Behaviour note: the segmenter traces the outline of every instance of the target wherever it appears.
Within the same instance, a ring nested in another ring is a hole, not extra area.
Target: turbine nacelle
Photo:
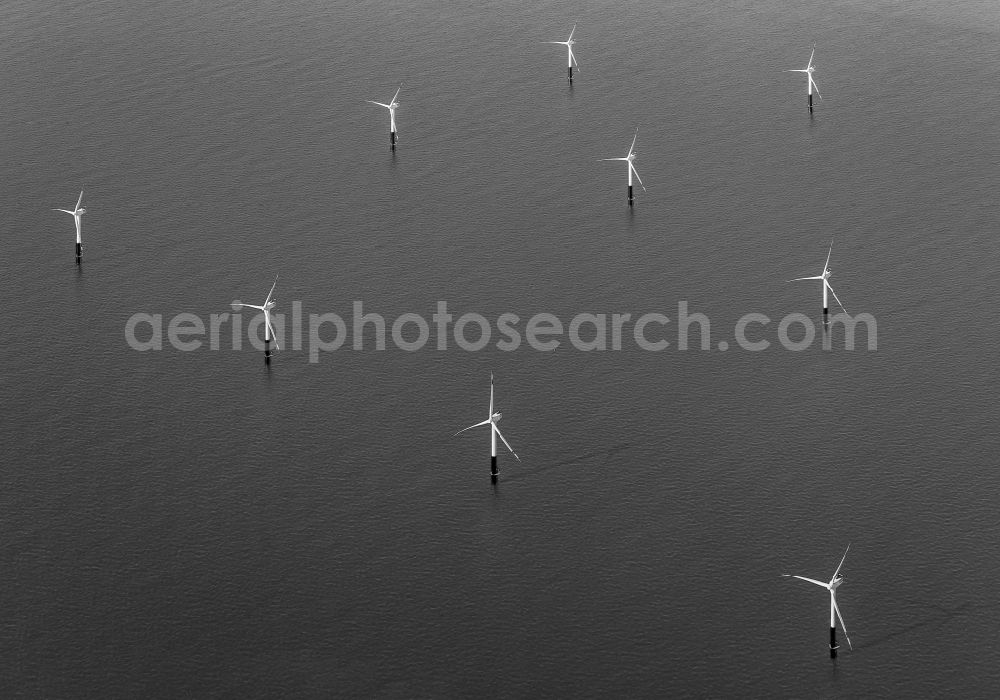
[[[495,424],[496,423],[502,418],[502,413],[500,412],[494,412],[490,417],[490,421]]]
[[[842,583],[845,577],[841,574],[839,574],[830,582],[829,587],[831,591],[835,591]]]

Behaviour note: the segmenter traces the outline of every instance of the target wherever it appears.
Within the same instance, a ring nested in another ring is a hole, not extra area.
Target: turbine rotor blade
[[[494,422],[493,428],[501,439],[518,461],[521,461],[517,455],[503,436]]]
[[[457,436],[457,435],[470,429],[491,423],[491,419],[488,419],[473,425],[467,427],[455,433],[453,436]]]
[[[629,167],[636,178],[640,183],[640,186],[642,186],[644,193],[646,190],[633,164],[630,161],[629,166]]]
[[[816,280],[823,279],[822,275],[818,276],[815,276],[799,278],[797,278],[787,281],[793,281],[812,280]]]
[[[632,154],[633,152],[637,137],[638,130],[637,126],[635,133],[634,138],[629,150],[629,154]]]
[[[567,43],[572,40],[574,33],[575,35],[576,24],[574,24],[573,28],[566,43]]]
[[[809,61],[807,65],[808,67],[812,67],[812,63],[815,51],[815,46],[814,46],[810,55]]]
[[[845,636],[847,639],[850,647],[853,651],[853,646],[850,640],[847,628],[840,611],[838,606],[836,602],[835,594],[832,594],[832,601],[834,609],[839,620]]]
[[[269,329],[276,348],[277,350],[281,350],[277,340],[277,336],[273,326],[268,318],[266,322]]]
[[[849,550],[850,544],[849,544],[843,556],[841,561],[836,570],[830,582],[832,583],[836,578],[837,575],[842,567],[844,562],[846,559],[847,554]]]
[[[797,575],[782,574],[782,576],[787,577],[797,578],[817,585],[825,588],[829,588],[829,584],[817,580]]]
[[[268,294],[264,304],[265,308],[270,301],[278,279],[278,275],[277,274],[271,289]]]
[[[831,286],[828,281],[824,280],[826,286],[833,295],[838,304],[840,305],[845,314],[847,314],[846,309],[842,303],[839,299]],[[846,558],[846,551],[845,556]],[[839,571],[839,566],[838,569]]]
[[[390,100],[390,104],[395,103],[399,93],[401,90],[401,83],[400,85],[391,101]]]
[[[812,77],[811,74],[809,78],[820,99],[823,99],[818,87],[818,85]]]
[[[82,201],[83,191],[81,191],[78,201],[75,208],[76,209],[78,210]]]

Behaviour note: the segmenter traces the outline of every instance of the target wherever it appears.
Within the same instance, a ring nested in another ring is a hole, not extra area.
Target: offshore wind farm
[[[903,697],[991,697],[1000,681],[994,658],[996,553],[995,337],[988,313],[996,264],[998,103],[998,8],[992,3],[822,1],[715,5],[692,1],[619,3],[248,2],[136,4],[84,1],[68,7],[11,2],[1,24],[6,313],[0,521],[2,697]],[[637,147],[648,189],[632,195]],[[824,100],[812,103],[816,62],[821,63]]]

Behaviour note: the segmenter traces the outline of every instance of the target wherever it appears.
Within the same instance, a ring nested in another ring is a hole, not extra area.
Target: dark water
[[[229,2],[83,2],[6,2],[0,15],[4,314],[0,491],[0,692],[4,697],[605,696],[993,696],[997,685],[997,536],[995,274],[998,262],[1000,11],[995,3],[894,2],[636,3]],[[337,350],[311,365],[305,350],[282,350],[266,372],[259,351],[134,352],[122,333],[132,313],[225,313],[234,297],[257,303],[279,271],[278,311],[350,314],[353,299],[391,319],[410,311],[429,319],[437,301],[485,315],[663,312],[674,319],[679,300],[712,318],[712,350],[644,352],[628,341],[622,351],[466,351]],[[833,285],[849,310],[878,319],[878,351],[778,348],[775,321],[795,311],[818,319],[819,287],[784,280],[817,273],[833,237]],[[781,572],[827,579],[850,541],[839,600],[855,649],[828,660],[826,594]],[[496,372],[503,431],[524,461],[502,454],[500,483],[488,482],[488,432],[451,433],[484,417],[489,371]],[[759,334],[775,345],[763,353],[715,349],[748,311],[776,319]],[[629,211],[620,162],[637,125],[637,168],[648,190]],[[84,188],[84,265],[73,266],[71,218],[50,208],[69,207]],[[799,73],[814,42],[822,100],[810,120]],[[390,155],[382,107],[401,81],[400,148]],[[561,40],[576,22],[580,73],[568,89]]]

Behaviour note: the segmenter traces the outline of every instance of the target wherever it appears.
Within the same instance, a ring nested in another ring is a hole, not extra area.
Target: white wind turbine
[[[813,73],[816,67],[812,63],[815,50],[814,46],[807,65],[806,69],[786,69],[786,72],[803,72],[807,74],[807,83],[808,105],[810,113],[813,111],[813,101],[812,96],[814,87],[821,100],[822,98],[817,85],[813,78]]]
[[[389,110],[390,118],[390,137],[391,149],[394,150],[397,142],[397,132],[395,116],[396,109],[400,106],[396,99],[401,89],[401,84],[400,86],[389,104],[382,103],[370,100],[365,100],[367,102],[385,107]]]
[[[82,243],[81,232],[81,218],[82,214],[86,213],[86,209],[79,207],[82,201],[83,191],[81,192],[74,210],[60,209],[52,209],[54,210],[71,214],[74,218],[76,230],[76,259],[79,264],[81,258]]]
[[[568,51],[568,55],[567,59],[568,63],[568,80],[570,84],[572,84],[573,78],[573,69],[574,65],[578,66],[572,47],[576,42],[572,39],[575,32],[576,25],[575,23],[567,41],[549,41],[544,43],[565,45]]]
[[[832,293],[837,302],[841,307],[845,314],[847,313],[828,280],[832,273],[828,266],[832,250],[832,240],[826,261],[821,275],[793,279],[788,281],[817,280],[822,280],[823,288],[823,307],[824,321],[826,321],[828,314],[828,292]]]
[[[275,336],[275,347],[280,350],[273,328],[271,321],[271,310],[276,304],[276,300],[271,298],[276,286],[278,277],[277,274],[274,283],[263,305],[259,306],[250,304],[243,303],[238,300],[233,301],[231,305],[234,310],[244,307],[257,309],[263,312],[265,317],[265,362],[269,363],[271,354],[270,347],[271,336]]]
[[[457,435],[469,429],[485,425],[490,425],[491,437],[491,478],[495,482],[497,478],[497,444],[496,439],[498,435],[519,462],[520,459],[500,432],[497,423],[502,417],[502,413],[498,412],[494,412],[494,399],[493,376],[492,371],[491,373],[489,416],[487,419],[463,429],[454,434]]]
[[[634,149],[637,137],[638,127],[637,127],[632,144],[626,157],[599,159],[606,161],[627,161],[628,165],[628,202],[631,207],[633,203],[633,184],[632,180],[633,176],[639,181],[645,193],[646,190],[634,166],[633,162],[636,156]]]
[[[845,624],[836,601],[836,591],[843,581],[843,577],[839,573],[849,550],[850,544],[847,549],[831,580],[827,583],[798,575],[783,574],[781,576],[797,578],[826,588],[830,594],[830,652],[831,658],[836,658],[836,651],[839,647],[836,642],[836,619],[839,619],[850,648],[853,649]]]

